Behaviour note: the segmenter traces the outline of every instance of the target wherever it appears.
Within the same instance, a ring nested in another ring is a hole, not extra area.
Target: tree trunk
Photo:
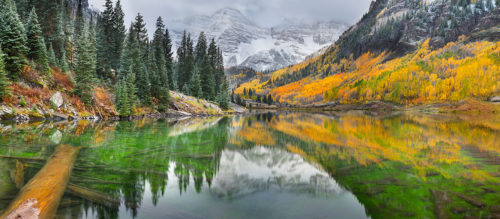
[[[49,218],[51,219],[55,217],[58,206],[67,186],[77,155],[81,148],[67,145],[61,145],[56,148],[54,153],[43,168],[21,189],[16,198],[4,212],[0,217],[9,219],[20,218],[37,218],[44,219]]]

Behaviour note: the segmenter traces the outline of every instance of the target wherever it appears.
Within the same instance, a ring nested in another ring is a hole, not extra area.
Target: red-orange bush
[[[73,89],[74,85],[69,76],[58,69],[53,69],[53,73],[52,73],[54,80],[56,86],[59,86],[63,88],[68,91]]]

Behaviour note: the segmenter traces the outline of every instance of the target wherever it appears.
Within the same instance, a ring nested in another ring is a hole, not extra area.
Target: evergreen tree
[[[135,76],[135,81],[136,93],[140,100],[142,104],[147,105],[151,105],[151,87],[148,74],[137,39],[136,31],[131,27],[129,32],[123,52],[120,64],[120,70],[118,76],[119,80],[120,79],[128,74],[130,68],[132,67],[132,71]]]
[[[218,95],[217,96],[217,102],[221,108],[226,110],[229,109],[229,103],[230,99],[228,91],[229,87],[227,80],[223,80],[223,82],[220,86],[219,91],[220,91]]]
[[[188,83],[186,83],[190,78],[190,76],[185,72],[187,47],[187,38],[186,31],[184,31],[183,34],[182,38],[181,43],[177,51],[177,56],[178,62],[177,69],[178,75],[177,73],[178,78],[177,83],[178,81],[178,85],[182,88],[182,92],[187,95],[187,93],[185,93],[186,89],[184,89],[188,86],[184,86]]]
[[[201,32],[199,36],[197,44],[195,50],[195,62],[198,66],[202,64],[203,64],[204,61],[207,55],[207,41],[204,32]]]
[[[197,44],[195,50],[195,60],[196,66],[200,71],[201,82],[203,94],[203,98],[210,100],[215,100],[216,95],[215,90],[216,84],[215,86],[214,69],[214,65],[210,63],[210,59],[207,55],[207,43],[205,35],[202,31],[199,36]]]
[[[132,26],[136,35],[137,40],[140,50],[143,55],[144,58],[146,58],[148,50],[148,35],[145,22],[144,21],[143,16],[139,13],[138,13]]]
[[[124,18],[125,16],[121,5],[121,1],[119,0],[118,0],[115,5],[114,12],[112,17],[113,31],[113,43],[112,54],[110,62],[111,62],[111,67],[114,69],[118,69],[120,65],[120,60],[124,42],[126,35],[126,28],[124,22]]]
[[[27,57],[37,62],[41,69],[46,72],[50,71],[47,58],[47,53],[42,33],[41,28],[38,22],[38,18],[34,7],[30,13],[26,27],[27,44],[28,50]]]
[[[0,102],[2,102],[4,96],[9,95],[10,95],[10,92],[8,88],[9,83],[7,77],[7,75],[4,68],[5,67],[3,59],[4,57],[2,50],[0,48]]]
[[[113,17],[114,12],[113,5],[111,0],[106,0],[104,6],[105,8],[98,20],[98,38],[99,38],[97,47],[97,51],[99,58],[97,62],[97,75],[101,78],[107,78],[109,73],[111,69],[111,60],[114,52],[113,48],[114,44],[112,35],[114,34],[113,25]]]
[[[84,22],[83,24],[82,31],[77,48],[76,59],[75,74],[76,72],[76,85],[75,92],[87,106],[91,104],[92,100],[93,84],[93,70],[96,68],[93,65],[93,60],[90,47],[89,31]]]
[[[223,57],[222,51],[221,50],[217,48],[217,57],[215,60],[215,78],[216,84],[220,84],[225,80],[227,80],[224,72],[225,72]],[[220,90],[216,90],[216,93],[220,92],[218,91]]]
[[[196,69],[195,69],[192,75],[192,77],[189,83],[190,87],[190,95],[198,98],[202,98],[203,97],[203,93],[201,85],[201,81],[199,71]]]
[[[63,47],[61,54],[61,57],[59,61],[59,66],[60,64],[61,70],[62,72],[66,72],[69,71],[69,65],[67,61],[66,51]]]
[[[218,78],[216,73],[217,67],[217,62],[218,56],[217,52],[217,47],[214,39],[212,37],[212,39],[209,45],[207,53],[207,56],[210,67],[211,72],[213,75],[214,84],[220,85],[222,81],[221,78]],[[214,91],[217,95],[219,90],[219,87],[216,86],[214,90]]]
[[[191,95],[190,89],[188,84],[187,83],[185,84],[184,85],[182,89],[182,93],[186,95]]]
[[[155,31],[151,47],[151,54],[153,58],[152,63],[152,67],[150,73],[151,83],[153,96],[157,98],[160,102],[160,111],[166,110],[169,99],[169,80],[167,71],[166,66],[164,46],[164,37],[165,27],[163,21],[161,17],[158,17],[156,24],[156,31]]]
[[[76,13],[75,18],[75,22],[74,29],[75,27],[74,34],[74,38],[78,40],[76,41],[80,40],[81,37],[83,37],[85,24],[85,20],[83,12],[83,7],[82,0],[78,0],[77,10]]]
[[[195,63],[194,62],[195,60],[193,48],[193,43],[191,39],[190,34],[186,34],[185,30],[184,32],[180,47],[178,49],[178,76],[178,85],[183,88],[185,84],[189,83],[192,77],[192,73],[194,72]]]
[[[1,12],[0,35],[0,44],[5,54],[4,60],[5,62],[5,69],[9,74],[12,79],[16,80],[18,79],[22,69],[27,63],[26,57],[25,56],[27,52],[26,43],[25,30],[15,9],[14,3],[10,0],[4,0],[4,6]]]
[[[172,42],[169,33],[168,29],[165,28],[165,31],[163,45],[165,61],[165,66],[167,73],[167,77],[169,81],[169,88],[173,90],[178,90],[177,83],[177,77],[174,76],[174,64],[172,48]]]
[[[92,61],[91,66],[92,64],[92,69],[91,71],[93,76],[95,76],[96,72],[97,56],[97,50],[96,43],[97,45],[96,33],[95,24],[92,17],[91,17],[89,25],[89,31],[88,35],[89,45],[89,51],[91,55],[91,59]]]
[[[135,106],[136,95],[135,94],[136,90],[135,89],[135,77],[131,66],[128,73],[124,78],[120,79],[116,86],[115,93],[116,91],[116,105],[119,112],[120,116],[129,116],[133,114]]]
[[[48,55],[48,61],[49,65],[54,66],[58,66],[58,64],[57,59],[52,45],[51,43],[49,48]]]
[[[48,37],[49,41],[48,43],[53,46],[53,49],[57,60],[57,57],[61,58],[62,56],[62,51],[65,47],[65,34],[64,30],[65,22],[65,11],[62,5],[63,4],[59,4],[56,17],[55,29],[56,33],[51,36]]]
[[[202,73],[201,77],[202,83],[203,97],[207,100],[215,100],[216,96],[216,86],[214,74],[214,70],[211,66],[207,57],[206,57],[204,58],[203,58],[202,62],[199,68],[200,68]]]

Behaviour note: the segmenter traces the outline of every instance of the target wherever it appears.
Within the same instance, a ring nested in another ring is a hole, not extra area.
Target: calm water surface
[[[84,121],[69,123],[0,124],[0,155],[30,158],[49,158],[58,144],[86,147],[80,152],[70,183],[94,190],[120,201],[120,203],[94,203],[75,196],[65,195],[58,212],[58,218],[435,218],[438,213],[451,218],[470,216],[493,218],[500,210],[500,117],[496,115],[437,115],[415,114],[377,115],[361,112],[324,115],[293,113],[263,113],[254,115],[174,121],[162,120],[93,123]],[[0,157],[0,211],[5,208],[21,187],[42,168],[45,162],[38,160],[17,160]]]

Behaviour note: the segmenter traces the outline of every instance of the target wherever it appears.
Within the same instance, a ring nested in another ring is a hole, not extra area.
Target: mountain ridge
[[[424,103],[430,101],[458,101],[468,98],[487,100],[500,94],[500,77],[491,74],[487,71],[498,71],[498,42],[500,38],[500,8],[490,0],[475,4],[468,1],[444,0],[425,1],[417,0],[378,0],[372,2],[369,10],[359,21],[344,32],[337,41],[322,53],[312,55],[306,61],[280,69],[266,76],[269,80],[264,81],[254,78],[235,90],[235,94],[244,95],[244,90],[251,89],[260,96],[272,94],[279,102],[296,105],[327,102],[331,101],[344,103],[374,101],[386,101],[404,104]],[[461,84],[468,84],[473,82],[475,86],[483,87],[481,93],[468,86],[460,88]],[[434,90],[435,94],[425,96],[426,90]],[[420,87],[434,80],[427,88]],[[414,81],[419,81],[419,86],[410,84]],[[450,66],[449,62],[457,62]],[[395,68],[389,65],[400,66]]]
[[[167,21],[167,25],[171,31],[174,45],[178,45],[182,38],[182,34],[185,29],[195,39],[202,30],[210,38],[215,38],[217,42],[222,48],[226,67],[231,67],[240,65],[246,67],[250,67],[260,71],[280,68],[303,61],[307,56],[330,44],[347,28],[347,24],[333,21],[316,21],[310,24],[293,20],[288,20],[278,25],[268,28],[257,25],[237,9],[227,7],[219,10],[210,16],[204,15],[195,16]]]

